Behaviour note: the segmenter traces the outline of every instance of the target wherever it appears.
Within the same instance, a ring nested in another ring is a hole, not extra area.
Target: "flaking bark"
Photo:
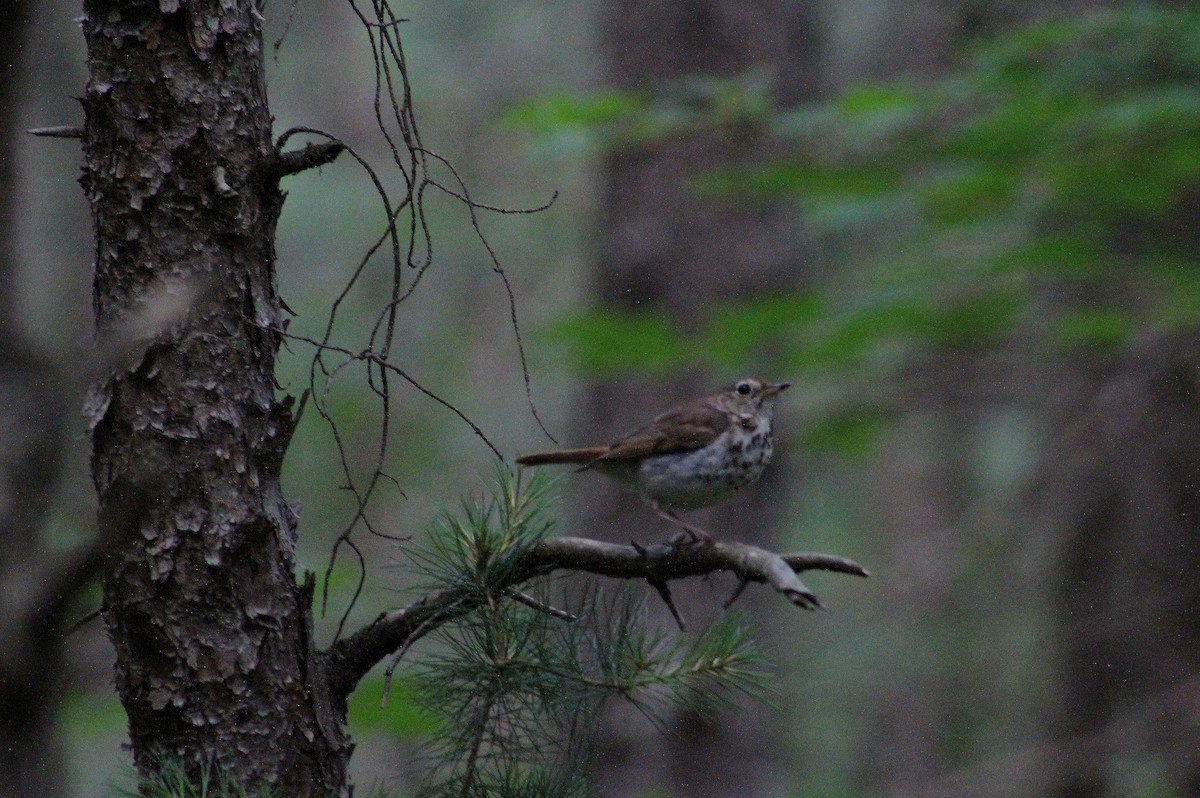
[[[272,783],[288,796],[345,794],[349,747],[339,723],[321,724],[320,716],[345,717],[327,705],[306,624],[310,593],[295,585],[293,552],[296,519],[279,489],[280,464],[293,426],[287,403],[275,398],[273,374],[281,307],[275,284],[273,240],[282,199],[273,181],[256,177],[273,158],[258,15],[249,0],[89,0],[83,25],[88,51],[84,187],[92,207],[97,245],[94,300],[100,339],[127,335],[129,318],[155,319],[157,306],[187,301],[182,313],[162,313],[166,326],[138,331],[142,341],[88,403],[93,436],[93,477],[100,501],[101,535],[116,542],[103,573],[105,622],[116,648],[116,687],[128,715],[133,754],[140,770],[150,770],[153,756],[177,757],[193,768],[219,751],[220,764],[250,791]]]

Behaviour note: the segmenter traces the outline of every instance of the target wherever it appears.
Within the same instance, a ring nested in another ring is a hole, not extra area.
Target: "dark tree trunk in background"
[[[690,181],[714,169],[758,162],[769,154],[769,145],[751,126],[682,134],[645,145],[618,147],[604,162],[603,229],[597,276],[601,305],[620,310],[663,309],[682,331],[693,329],[713,305],[801,287],[810,278],[790,208],[740,199],[701,197]],[[810,3],[728,1],[695,3],[675,0],[664,3],[621,2],[605,5],[602,45],[611,83],[619,87],[662,92],[668,102],[679,97],[680,81],[695,76],[733,77],[760,68],[773,81],[777,101],[790,104],[813,93],[816,27]],[[718,713],[708,720],[690,713],[675,718],[666,737],[635,715],[609,720],[594,768],[599,795],[632,796],[660,789],[679,796],[748,796],[781,794],[781,718],[756,706],[745,713]],[[606,441],[632,429],[670,404],[715,390],[714,378],[733,381],[739,374],[693,375],[653,386],[629,380],[603,383],[591,387],[586,440]],[[762,482],[713,511],[688,515],[717,536],[769,546],[776,533],[778,513],[784,500],[786,462],[777,462]],[[674,532],[628,495],[597,480],[583,483],[593,500],[580,502],[588,533],[618,539],[658,540]],[[712,583],[698,601],[682,587],[677,598],[685,618],[698,627],[717,610],[733,584]],[[763,595],[752,589],[740,600],[756,614],[770,610],[754,606]],[[762,363],[745,363],[742,371],[757,372]],[[786,460],[787,444],[777,447],[777,458]]]
[[[1060,560],[1043,562],[1062,655],[1058,703],[1047,708],[1042,734],[1027,742],[1047,746],[1038,757],[1013,756],[1007,776],[1033,794],[1075,797],[1131,794],[1137,785],[1157,784],[1169,794],[1200,795],[1200,736],[1194,719],[1200,696],[1200,589],[1195,578],[1200,566],[1200,340],[1193,334],[1141,339],[1119,357],[1064,358],[1037,373],[1011,376],[1012,395],[1036,410],[1038,426],[1048,431],[1038,480],[1014,520],[1014,563],[993,562],[988,568],[1019,574],[1015,561],[1036,550],[1061,554]],[[954,466],[987,407],[963,405],[954,430],[938,429],[924,447],[901,435],[874,482],[891,487],[880,493],[888,528],[881,533],[897,541],[895,560],[879,567],[893,575],[885,587],[899,592],[884,601],[913,619],[937,624],[955,612],[954,571],[962,552],[957,519],[966,508],[962,468]],[[944,748],[962,711],[960,673],[897,684],[895,692],[874,697],[876,731],[866,753],[868,780],[893,795],[925,795],[946,766]],[[1083,0],[1038,6],[963,4],[938,5],[891,6],[894,24],[884,36],[899,47],[872,52],[882,63],[861,65],[850,74],[884,77],[894,68],[925,71],[945,65],[955,43],[947,38],[938,46],[908,47],[929,34],[910,35],[913,24],[948,33],[981,34],[1052,15],[1096,10],[1108,4]],[[998,382],[994,371],[947,362],[944,383],[969,393],[972,381]],[[1176,242],[1191,241],[1194,257],[1200,258],[1193,205],[1178,212]],[[1016,595],[1047,591],[1043,579],[1006,585]],[[946,391],[927,397],[930,406],[945,405]],[[1136,251],[1137,235],[1116,246]],[[940,794],[981,794],[969,787]]]
[[[1133,348],[1120,363],[1111,364],[1063,410],[1063,432],[1045,463],[1044,520],[1066,543],[1057,590],[1065,658],[1060,716],[1061,758],[1070,763],[1054,786],[1064,798],[1129,793],[1126,770],[1132,763],[1157,769],[1138,773],[1136,778],[1161,783],[1169,794],[1200,795],[1200,731],[1195,720],[1200,700],[1200,533],[1200,336],[1191,334],[1150,339]]]
[[[46,555],[43,533],[59,471],[66,406],[55,368],[32,348],[20,329],[16,291],[18,273],[16,216],[17,140],[20,123],[19,75],[32,3],[16,0],[7,4],[0,16],[0,165],[0,408],[0,531],[0,687],[0,798],[22,798],[32,795],[54,797],[66,794],[65,761],[56,723],[63,667],[61,607],[47,606],[46,601],[64,602],[65,595],[53,595],[42,588],[54,582],[56,562]]]
[[[23,59],[31,6],[30,0],[10,0],[0,18],[0,135],[4,144],[0,151],[0,223],[3,234],[0,238],[0,304],[0,343],[6,343],[16,334],[14,293],[17,275],[16,227],[15,208],[17,169],[16,158],[20,103],[20,69]]]
[[[278,337],[264,328],[280,322],[280,303],[275,286],[273,241],[282,198],[275,183],[260,176],[272,150],[259,18],[250,0],[88,0],[83,25],[88,51],[84,188],[92,206],[97,247],[94,298],[100,340],[125,351],[93,405],[93,477],[99,498],[100,532],[114,544],[103,574],[103,616],[116,650],[116,688],[128,715],[133,754],[142,772],[152,771],[155,755],[182,760],[190,769],[213,757],[250,791],[273,783],[287,796],[343,795],[349,749],[329,700],[306,627],[310,597],[293,575],[296,518],[281,494],[278,472],[293,425],[287,404],[275,399],[273,373]]]

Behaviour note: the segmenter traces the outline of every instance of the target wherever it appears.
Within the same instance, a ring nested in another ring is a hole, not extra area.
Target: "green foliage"
[[[155,761],[155,772],[150,776],[136,776],[136,787],[132,789],[117,788],[115,794],[132,798],[248,798],[252,795],[256,798],[273,798],[276,794],[264,788],[256,793],[250,794],[243,788],[225,771],[215,764],[207,763],[200,767],[197,781],[193,780],[183,763],[176,759],[161,757]]]
[[[666,374],[694,357],[695,352],[690,343],[677,334],[665,313],[656,311],[636,312],[595,311],[562,318],[547,331],[552,343],[563,345],[570,365],[580,373],[609,374],[631,370],[652,374]]]
[[[62,724],[76,733],[89,738],[93,738],[110,733],[114,730],[125,730],[128,721],[124,709],[116,696],[110,693],[99,694],[76,690],[71,690],[65,694],[61,711]]]
[[[429,752],[431,778],[421,794],[432,796],[586,796],[583,762],[590,748],[597,713],[607,697],[620,696],[654,718],[668,703],[686,703],[702,710],[732,702],[738,695],[762,695],[764,687],[762,661],[750,648],[748,630],[738,617],[728,617],[692,639],[646,633],[644,604],[626,589],[610,597],[594,585],[581,590],[552,589],[563,584],[542,578],[522,583],[519,594],[508,586],[521,554],[548,532],[549,481],[536,477],[527,483],[500,470],[496,488],[489,497],[466,502],[459,514],[442,518],[420,563],[435,588],[459,591],[461,605],[473,609],[440,626],[435,634],[439,646],[416,666],[412,677],[416,701],[436,723]],[[550,605],[566,607],[572,619]]]
[[[1051,324],[1050,346],[1118,347],[1135,331],[1163,323],[1193,321],[1195,263],[1190,241],[1177,228],[1200,183],[1200,15],[1141,6],[1075,20],[1039,25],[982,45],[965,70],[925,87],[903,85],[855,88],[833,102],[781,114],[775,130],[798,150],[788,160],[754,170],[716,174],[709,185],[716,189],[799,199],[834,238],[878,228],[893,231],[895,239],[853,275],[854,305],[880,306],[864,296],[890,296],[901,280],[906,294],[900,313],[877,315],[857,337],[914,336],[937,347],[988,344],[1031,322],[1043,329],[1046,311],[1063,314]],[[1066,282],[1082,291],[1087,307],[1038,301]],[[1153,268],[1155,262],[1174,263],[1173,279]],[[854,309],[842,334],[854,333]]]
[[[796,344],[785,344],[784,338],[795,339],[809,331],[821,320],[824,307],[822,298],[813,292],[770,296],[739,302],[731,302],[714,307],[701,327],[691,335],[682,334],[665,313],[658,311],[593,311],[562,318],[543,332],[550,344],[562,347],[567,363],[579,373],[609,375],[633,371],[661,375],[672,372],[684,365],[718,366],[738,373],[765,348],[788,349]]]
[[[644,95],[610,90],[598,92],[586,97],[560,92],[544,96],[512,107],[506,111],[502,118],[502,123],[512,127],[523,128],[535,136],[556,133],[567,127],[589,128],[623,123],[644,112],[648,105],[648,98]]]
[[[420,571],[430,578],[428,589],[452,588],[464,591],[463,603],[489,603],[511,583],[525,552],[547,534],[553,524],[549,514],[552,479],[537,472],[527,479],[527,472],[519,470],[514,477],[502,465],[496,468],[496,484],[490,495],[463,499],[459,514],[444,512],[431,529],[426,550],[414,554]]]
[[[811,336],[823,316],[825,307],[823,298],[814,292],[797,292],[726,303],[713,308],[701,330],[697,346],[700,351],[704,352],[708,362],[740,375],[739,369],[743,369],[747,363],[754,362],[765,349],[784,351],[802,346],[806,336]]]
[[[417,700],[417,689],[411,679],[402,677],[394,678],[386,685],[382,677],[364,679],[349,697],[347,716],[349,726],[355,736],[364,732],[368,732],[388,735],[398,741],[407,742],[425,739],[436,731],[436,720],[428,713],[421,709]],[[381,702],[379,697],[387,692],[387,702]]]
[[[1086,346],[1094,348],[1109,349],[1117,348],[1126,342],[1134,332],[1136,323],[1128,313],[1113,308],[1100,308],[1102,309],[1070,311],[1060,318],[1056,326],[1056,339],[1066,346]]]
[[[530,134],[540,144],[555,150],[569,150],[582,141],[591,149],[633,146],[699,130],[736,130],[760,123],[769,117],[772,108],[770,79],[767,70],[753,69],[733,76],[689,75],[658,87],[656,92],[608,89],[584,95],[557,92],[511,106],[502,117],[501,126]]]
[[[886,385],[922,352],[990,348],[1016,338],[1045,352],[1072,350],[1117,352],[1138,334],[1200,324],[1200,271],[1191,227],[1200,181],[1200,13],[1138,6],[1038,25],[978,44],[963,69],[923,86],[907,82],[853,87],[831,101],[772,111],[747,100],[743,117],[774,134],[789,153],[776,161],[718,171],[696,182],[697,191],[798,203],[820,250],[835,261],[824,284],[749,302],[715,306],[697,328],[685,334],[660,312],[591,313],[559,322],[550,334],[567,349],[566,361],[589,375],[628,371],[664,374],[691,365],[726,374],[751,368],[799,379],[818,396],[832,383],[846,387],[812,422],[811,441],[850,451],[862,450],[865,432],[886,416]],[[652,102],[641,96],[623,110],[629,115],[673,105],[692,128],[712,129],[730,116],[713,105],[715,93],[682,95],[670,86]],[[757,97],[754,80],[741,79],[743,99]]]
[[[821,451],[837,450],[848,454],[861,455],[872,454],[879,433],[891,419],[890,415],[875,407],[862,407],[850,406],[828,414],[817,423],[811,425],[804,436],[805,443],[810,450]]]

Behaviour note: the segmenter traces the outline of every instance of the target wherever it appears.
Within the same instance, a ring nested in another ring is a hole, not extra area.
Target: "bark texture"
[[[128,715],[133,754],[141,771],[153,770],[153,756],[179,758],[194,768],[219,751],[219,763],[250,791],[273,784],[288,796],[345,795],[349,746],[340,729],[345,706],[332,709],[308,631],[310,596],[294,579],[295,515],[282,497],[278,472],[293,426],[288,403],[275,398],[273,374],[281,310],[274,279],[273,239],[283,197],[272,179],[263,179],[272,156],[259,17],[250,0],[88,0],[83,27],[88,50],[84,187],[92,207],[96,239],[95,310],[101,341],[126,353],[89,403],[101,534],[113,542],[103,576],[103,615],[116,650],[116,687]]]

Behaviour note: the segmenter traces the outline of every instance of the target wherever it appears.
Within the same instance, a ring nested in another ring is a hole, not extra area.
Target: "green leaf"
[[[1012,202],[1018,188],[1020,175],[1012,166],[994,164],[982,165],[958,164],[943,167],[929,177],[922,193],[925,214],[934,224],[955,225],[982,218],[1001,211]]]
[[[1155,315],[1155,322],[1164,328],[1170,330],[1200,325],[1200,264],[1186,256],[1173,257],[1162,255],[1150,258],[1145,264],[1149,275],[1162,293],[1163,300]]]
[[[783,294],[737,303],[722,304],[714,309],[702,334],[702,348],[712,360],[729,369],[743,368],[746,363],[761,360],[763,350],[777,346],[781,339],[799,336],[824,316],[825,310],[823,298],[814,291],[791,294]]]
[[[1019,296],[1008,290],[999,289],[941,302],[927,314],[918,318],[914,326],[916,332],[931,342],[948,347],[965,347],[980,346],[991,342],[1010,331],[1023,305]]]
[[[1056,277],[1087,277],[1106,267],[1106,262],[1099,253],[1097,242],[1083,235],[1049,234],[1031,238],[1026,242],[1006,249],[989,260],[988,270],[998,274],[1026,273]]]
[[[873,453],[882,433],[888,426],[891,420],[889,415],[877,409],[858,407],[845,409],[830,415],[809,427],[804,434],[805,445],[815,451],[832,451],[854,456],[866,456]]]
[[[510,107],[501,116],[501,125],[506,128],[523,130],[538,136],[556,135],[570,129],[584,129],[596,132],[620,122],[625,122],[646,111],[649,105],[647,97],[639,93],[610,90],[583,96],[566,92],[545,95]]]
[[[127,728],[128,719],[118,698],[110,692],[100,692],[94,693],[75,690],[65,693],[61,715],[63,724],[71,733],[87,737],[96,737]]]
[[[1071,312],[1064,316],[1055,326],[1054,337],[1058,344],[1069,347],[1080,346],[1107,349],[1119,347],[1130,338],[1136,327],[1135,322],[1128,312],[1114,308],[1099,308]]]
[[[410,677],[395,675],[387,692],[387,699],[383,702],[384,688],[384,677],[374,676],[363,680],[348,699],[348,723],[353,734],[374,733],[385,734],[399,741],[410,741],[429,737],[437,730],[437,720],[419,705],[413,681]]]
[[[909,338],[923,311],[921,303],[910,298],[890,298],[847,312],[832,320],[832,324],[819,335],[798,349],[793,360],[793,365],[800,369],[819,371],[856,365],[882,345],[900,338]]]
[[[922,121],[930,106],[928,92],[899,83],[882,85],[863,85],[851,88],[833,102],[833,109],[840,115],[842,125],[847,126],[853,136],[847,142],[857,148],[869,143],[901,138],[915,131],[917,125]]]
[[[903,84],[875,85],[866,84],[850,88],[834,101],[833,107],[846,117],[853,117],[877,114],[882,112],[915,111],[922,107],[917,90]]]
[[[593,375],[609,375],[634,371],[656,374],[665,374],[685,364],[693,353],[691,347],[675,330],[665,313],[657,311],[638,312],[594,311],[566,317],[554,324],[546,331],[550,341],[564,347],[571,367],[578,372]]]

